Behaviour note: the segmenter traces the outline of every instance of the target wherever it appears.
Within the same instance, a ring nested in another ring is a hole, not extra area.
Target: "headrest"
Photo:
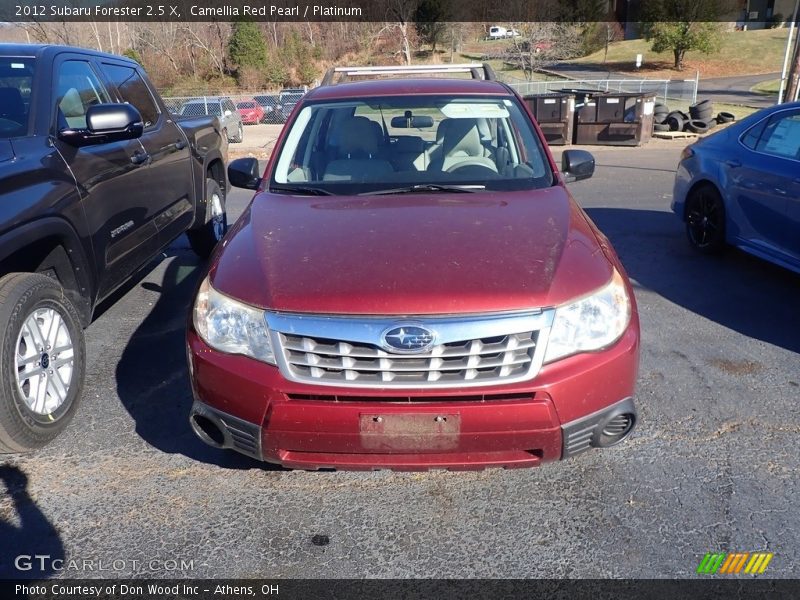
[[[78,91],[74,88],[70,88],[65,93],[60,101],[59,106],[64,116],[68,118],[81,117],[85,116],[85,110]]]
[[[440,124],[437,131],[437,138],[441,138],[442,150],[445,156],[451,155],[457,152],[463,153],[469,156],[483,156],[483,149],[476,119],[445,119]]]
[[[339,133],[340,144],[339,145],[339,152],[342,157],[355,158],[374,157],[377,152],[379,140],[378,136],[371,120],[365,117],[354,117],[342,123]]]

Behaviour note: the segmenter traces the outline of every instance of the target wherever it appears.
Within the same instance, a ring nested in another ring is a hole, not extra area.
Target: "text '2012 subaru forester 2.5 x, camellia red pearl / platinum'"
[[[256,159],[239,159],[228,167],[232,185],[257,190],[253,200],[217,249],[194,302],[187,338],[194,402],[190,418],[194,431],[207,443],[293,468],[394,469],[525,467],[572,456],[589,448],[610,446],[626,438],[637,421],[633,398],[639,355],[639,323],[631,285],[612,247],[566,190],[565,182],[590,177],[595,167],[590,153],[566,150],[560,173],[533,118],[520,97],[481,64],[437,68],[472,73],[473,79],[431,77],[426,68],[338,68],[329,73],[323,85],[305,95],[293,112],[262,177]]]

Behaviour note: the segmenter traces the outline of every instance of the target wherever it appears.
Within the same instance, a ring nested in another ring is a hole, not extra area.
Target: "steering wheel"
[[[485,160],[478,158],[471,158],[455,164],[445,170],[445,172],[456,174],[460,173],[464,175],[472,175],[476,177],[497,177],[498,173],[497,169],[491,167],[486,164]]]

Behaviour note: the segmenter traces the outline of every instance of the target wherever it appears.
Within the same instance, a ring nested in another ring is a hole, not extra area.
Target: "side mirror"
[[[234,160],[229,164],[227,169],[228,179],[232,186],[254,190],[258,188],[261,182],[259,162],[254,158],[249,157]]]
[[[58,131],[58,137],[69,144],[77,147],[117,141],[135,139],[141,137],[144,127],[142,117],[136,108],[129,104],[102,104],[89,107],[86,113],[87,128],[83,129],[66,128]]]
[[[583,150],[564,150],[562,157],[562,174],[566,183],[568,183],[585,179],[592,177],[595,167],[595,160],[592,154]]]

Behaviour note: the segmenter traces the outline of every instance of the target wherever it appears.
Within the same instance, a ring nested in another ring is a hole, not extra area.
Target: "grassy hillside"
[[[699,70],[702,77],[727,76],[768,73],[781,71],[783,56],[788,35],[788,29],[772,29],[774,30],[734,31],[723,33],[721,52],[709,55],[698,52],[688,52],[684,73],[694,75],[695,70]],[[675,77],[678,72],[672,69],[674,61],[671,52],[655,53],[650,50],[650,44],[644,40],[629,40],[611,44],[605,64],[603,50],[578,60],[576,62],[599,64],[610,70],[625,72],[638,72],[647,77]],[[643,68],[637,71],[635,67],[635,60],[638,53],[644,54]]]

